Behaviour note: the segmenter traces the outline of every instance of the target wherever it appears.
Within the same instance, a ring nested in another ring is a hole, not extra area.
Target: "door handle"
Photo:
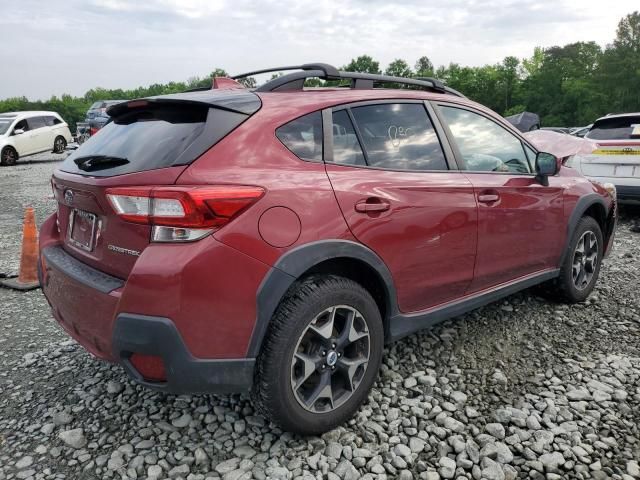
[[[482,193],[478,195],[478,201],[482,203],[492,203],[498,201],[500,198],[499,194],[495,193]]]
[[[363,200],[358,201],[355,205],[355,211],[362,213],[373,213],[387,211],[390,209],[390,204],[388,201],[384,200],[374,197]]]

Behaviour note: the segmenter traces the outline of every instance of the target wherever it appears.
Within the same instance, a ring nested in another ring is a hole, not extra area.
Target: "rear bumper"
[[[53,245],[41,250],[39,270],[42,290],[51,307],[53,315],[63,329],[91,353],[104,360],[115,361],[111,354],[111,336],[113,317],[120,299],[123,285],[122,281],[98,271],[70,256],[59,246]]]
[[[59,246],[49,246],[41,252],[40,276],[42,280],[43,291],[51,306],[55,318],[68,333],[85,348],[99,358],[121,364],[129,376],[138,383],[155,390],[177,393],[237,393],[251,390],[255,358],[229,359],[204,359],[193,357],[174,323],[168,318],[123,313],[119,313],[113,322],[113,316],[124,285],[123,281],[100,272],[72,257]],[[128,359],[135,353],[162,357],[166,375],[166,381],[147,381],[135,368]],[[87,306],[83,299],[90,299],[93,305],[91,311],[77,311]]]
[[[252,384],[255,359],[197,359],[190,354],[173,322],[166,318],[127,314],[120,314],[116,320],[113,335],[113,356],[122,364],[129,376],[139,383],[149,388],[174,393],[235,393],[249,391]],[[165,366],[166,382],[146,381],[128,359],[134,353],[158,356],[162,358]]]
[[[640,184],[636,186],[616,185],[617,192],[617,196],[619,201],[624,203],[629,202],[640,202]]]
[[[212,239],[206,239],[181,249],[174,246],[151,246],[142,253],[126,281],[92,268],[65,250],[60,241],[53,214],[41,227],[40,240],[39,274],[43,292],[51,307],[54,317],[65,331],[92,354],[104,360],[121,364],[132,379],[150,388],[173,393],[227,393],[244,392],[251,389],[255,359],[248,349],[256,317],[256,293],[267,266]],[[133,353],[161,357],[166,380],[158,382],[144,379],[129,360]]]

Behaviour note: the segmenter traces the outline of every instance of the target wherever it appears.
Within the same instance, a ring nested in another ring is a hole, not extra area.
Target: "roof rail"
[[[396,84],[421,88],[439,93],[446,93],[461,97],[465,97],[461,93],[444,85],[441,81],[428,77],[421,77],[413,78],[354,72],[341,71],[330,65],[323,63],[303,64],[305,65],[273,68],[244,73],[230,78],[239,79],[258,74],[292,70],[302,70],[275,78],[255,89],[255,91],[262,92],[287,91],[302,90],[305,80],[309,78],[319,78],[327,80],[350,80],[350,88],[357,89],[372,89],[377,84]]]
[[[340,72],[334,67],[328,64],[322,63],[315,63],[311,64],[307,64],[296,66],[290,66],[270,68],[266,69],[248,72],[230,77],[235,80],[244,78],[260,74],[292,70],[315,71],[320,71],[323,73],[322,78],[331,79],[336,79],[340,78]],[[316,76],[315,74],[307,78],[310,78]]]

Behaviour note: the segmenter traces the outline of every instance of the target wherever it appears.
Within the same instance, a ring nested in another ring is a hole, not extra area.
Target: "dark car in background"
[[[122,100],[101,100],[93,103],[87,112],[86,117],[86,121],[90,121],[97,117],[108,117],[107,110],[110,106],[116,105],[124,101]]]
[[[82,144],[109,122],[111,118],[107,112],[108,108],[119,104],[127,100],[101,100],[93,103],[86,114],[85,121],[77,123],[77,128],[75,137],[78,144]]]

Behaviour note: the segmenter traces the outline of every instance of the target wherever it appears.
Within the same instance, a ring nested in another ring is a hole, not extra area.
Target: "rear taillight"
[[[200,187],[196,186],[180,187],[123,187],[107,189],[106,195],[116,214],[126,221],[153,226],[152,241],[164,242],[197,240],[222,227],[262,197],[264,191],[261,187],[234,185]]]

